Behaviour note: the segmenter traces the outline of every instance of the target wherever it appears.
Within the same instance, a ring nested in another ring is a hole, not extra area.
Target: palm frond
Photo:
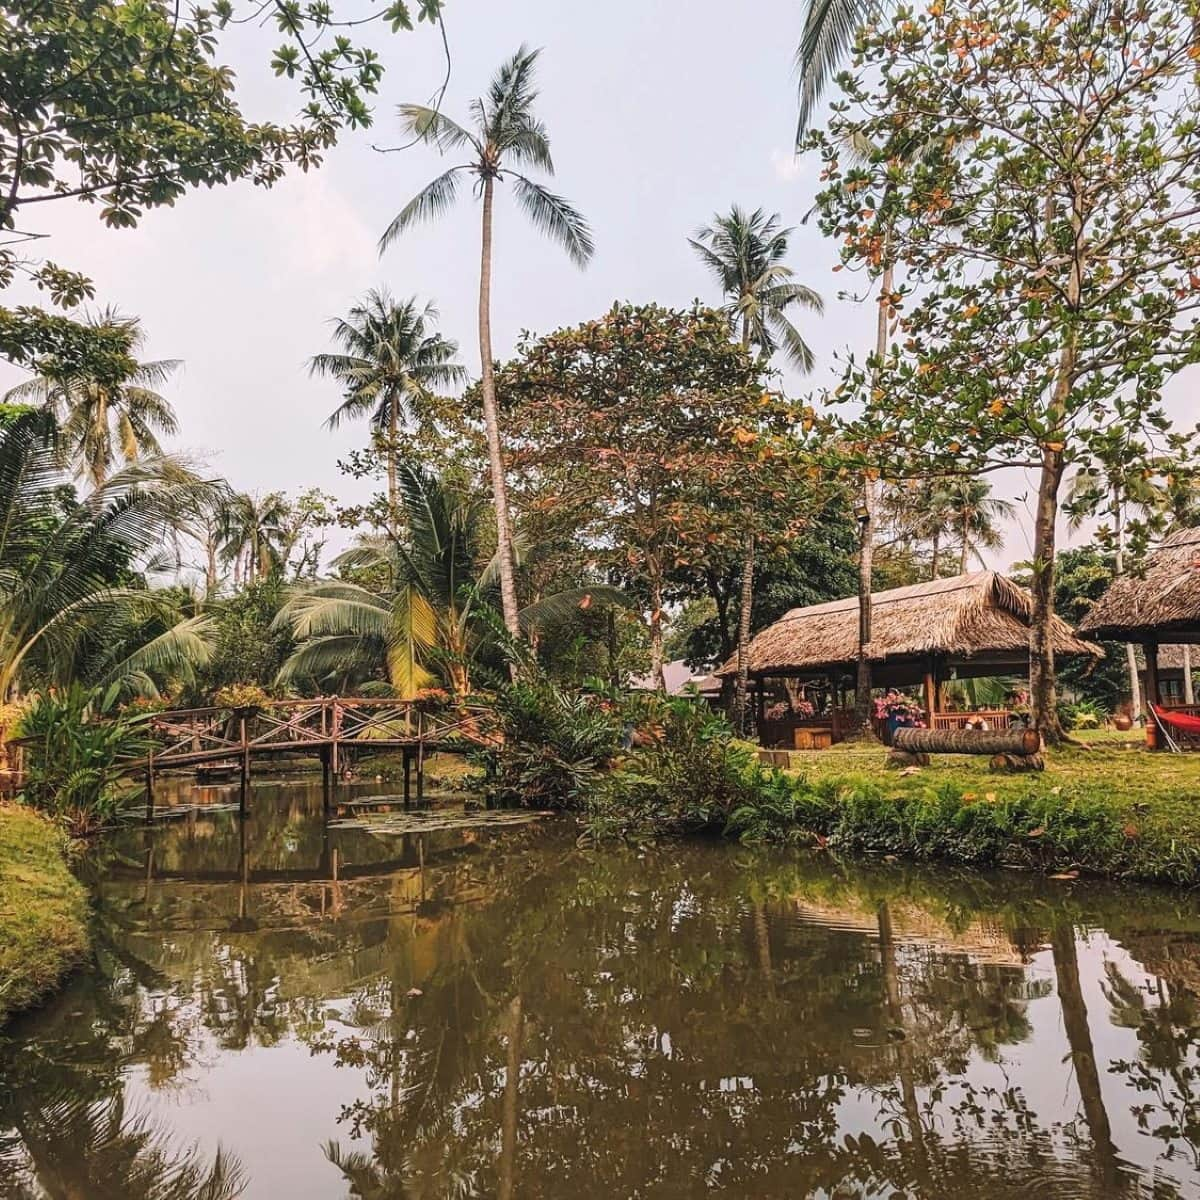
[[[481,148],[472,134],[440,110],[421,105],[402,104],[397,109],[403,131],[425,142],[435,144],[443,154],[449,149],[465,146],[470,146],[478,152]]]
[[[378,249],[381,254],[404,232],[414,224],[437,217],[448,211],[457,197],[459,173],[466,168],[459,166],[446,171],[428,184],[397,214],[380,239]]]
[[[514,175],[514,189],[517,202],[538,229],[561,244],[571,259],[580,267],[586,266],[595,250],[588,224],[581,214],[563,198],[522,175]]]
[[[867,23],[880,7],[877,0],[810,0],[796,57],[796,63],[799,74],[799,111],[796,139],[798,145],[807,130],[824,91],[853,42],[858,30]]]

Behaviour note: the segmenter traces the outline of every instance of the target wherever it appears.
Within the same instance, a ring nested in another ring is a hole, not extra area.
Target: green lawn
[[[84,888],[71,873],[64,858],[65,838],[57,828],[32,810],[0,804],[0,1026],[13,1013],[37,1001],[86,955],[88,947],[87,900]]]

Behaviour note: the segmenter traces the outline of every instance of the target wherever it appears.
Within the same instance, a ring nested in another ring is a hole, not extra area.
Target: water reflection
[[[324,826],[319,789],[294,786],[256,796],[252,820],[202,815],[114,840],[91,867],[96,879],[98,964],[46,1012],[15,1025],[0,1052],[0,1196],[309,1197],[747,1197],[1184,1196],[1200,1190],[1200,905],[1171,893],[926,874],[898,867],[852,868],[810,858],[698,844],[583,854],[566,826],[398,838]]]

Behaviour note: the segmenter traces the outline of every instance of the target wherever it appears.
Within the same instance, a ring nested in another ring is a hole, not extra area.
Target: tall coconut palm
[[[540,231],[558,241],[577,265],[585,266],[594,251],[588,223],[567,201],[513,168],[533,167],[553,176],[554,169],[546,127],[534,114],[534,70],[540,51],[522,46],[498,71],[484,95],[470,103],[472,129],[463,127],[436,109],[418,105],[402,105],[399,111],[404,128],[412,135],[436,146],[442,154],[462,149],[467,159],[434,179],[406,205],[392,221],[380,241],[381,253],[414,224],[443,214],[456,199],[463,175],[475,176],[473,193],[482,200],[482,224],[478,327],[481,365],[481,393],[497,531],[499,583],[505,623],[511,635],[520,636],[512,540],[504,472],[504,453],[496,406],[490,319],[494,199],[496,184],[511,182],[517,204]]]
[[[811,123],[816,108],[825,90],[853,43],[859,29],[881,12],[886,6],[878,0],[808,0],[800,44],[795,55],[799,78],[799,114],[797,130],[798,143]]]
[[[812,371],[813,352],[790,318],[790,311],[804,308],[821,315],[824,301],[816,291],[794,280],[794,271],[784,263],[794,229],[782,226],[780,214],[767,215],[761,207],[749,213],[734,204],[728,214],[715,214],[711,224],[701,227],[689,242],[714,277],[726,300],[726,310],[746,350],[756,349],[765,361],[781,348],[789,361],[800,372]]]
[[[126,464],[162,453],[157,435],[177,433],[178,425],[172,405],[157,391],[180,365],[178,360],[139,362],[135,357],[145,343],[145,334],[137,318],[123,317],[111,309],[88,318],[91,328],[109,335],[119,351],[110,360],[121,365],[109,375],[43,375],[27,381],[8,391],[5,398],[9,403],[37,403],[51,411],[60,423],[63,450],[78,464],[78,474],[99,488],[118,461]]]
[[[394,533],[394,519],[398,509],[397,474],[400,428],[428,418],[432,390],[465,382],[466,369],[456,362],[458,344],[433,331],[439,314],[432,302],[422,308],[415,297],[396,303],[386,290],[373,290],[344,317],[334,320],[334,338],[341,352],[315,355],[310,361],[310,373],[337,380],[343,390],[343,401],[325,423],[332,430],[344,420],[367,417],[384,451],[388,477],[389,527]]]
[[[1012,502],[992,495],[991,486],[985,480],[967,476],[958,476],[942,481],[942,489],[953,532],[959,544],[959,573],[966,573],[972,556],[983,566],[982,551],[997,549],[1004,544],[1000,524],[1014,515],[1016,510]]]
[[[807,373],[813,368],[813,352],[788,315],[791,309],[802,308],[822,314],[824,301],[814,290],[794,281],[792,269],[784,263],[793,229],[782,227],[779,213],[768,215],[760,208],[749,214],[734,204],[728,215],[716,214],[711,224],[700,228],[689,243],[715,278],[726,300],[726,310],[746,352],[754,348],[765,363],[780,348],[796,370]],[[739,729],[745,726],[749,663],[748,650],[752,609],[755,544],[754,530],[748,525],[744,540],[737,646],[737,671],[734,703],[735,719]]]

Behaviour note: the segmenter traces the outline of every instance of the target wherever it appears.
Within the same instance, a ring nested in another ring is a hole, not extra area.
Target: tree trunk
[[[753,596],[753,586],[755,562],[755,538],[753,532],[748,530],[745,536],[741,578],[740,603],[737,643],[737,672],[734,706],[735,710],[735,728],[744,735],[747,728],[746,714],[749,670],[750,666],[749,649]]]
[[[523,1000],[521,993],[517,993],[510,1005],[505,1081],[502,1104],[501,1148],[497,1200],[511,1200],[514,1194],[519,1116],[519,1098],[521,1054],[524,1027]]]
[[[1063,922],[1052,931],[1051,944],[1062,1017],[1088,1128],[1102,1177],[1108,1186],[1107,1194],[1116,1194],[1115,1185],[1120,1175],[1117,1149],[1113,1143],[1094,1051],[1082,988],[1073,925]]]
[[[893,736],[893,744],[897,749],[913,753],[1006,754],[1035,755],[1040,749],[1040,740],[1036,730],[923,729],[911,728],[897,728]]]
[[[205,598],[210,599],[214,596],[219,581],[217,561],[217,547],[215,537],[207,535],[205,545],[207,562],[206,567],[206,587]]]
[[[1194,688],[1192,674],[1192,660],[1191,645],[1186,643],[1183,646],[1183,690],[1184,702],[1190,705],[1195,703]],[[1132,652],[1132,643],[1129,648]]]
[[[662,588],[661,576],[655,564],[651,572],[650,585],[651,607],[649,625],[651,656],[651,681],[654,688],[662,693],[666,691],[663,663]]]
[[[940,568],[940,540],[941,536],[940,531],[935,530],[932,539],[931,568],[930,573],[930,580],[936,580],[939,578]]]
[[[1063,733],[1057,714],[1055,664],[1051,630],[1054,608],[1057,500],[1064,468],[1062,452],[1048,446],[1043,450],[1041,474],[1035,518],[1031,591],[1033,604],[1030,637],[1030,687],[1033,724],[1042,734],[1048,744],[1056,744],[1062,741]]]
[[[481,264],[479,302],[479,341],[481,360],[481,393],[497,532],[498,563],[504,624],[515,639],[520,637],[519,611],[515,587],[515,572],[503,454],[497,411],[490,326],[490,306],[494,180],[489,176],[484,180],[483,201]]]
[[[961,532],[961,540],[959,564],[959,574],[966,574],[969,563],[970,548],[971,549],[968,530],[964,521]]]

